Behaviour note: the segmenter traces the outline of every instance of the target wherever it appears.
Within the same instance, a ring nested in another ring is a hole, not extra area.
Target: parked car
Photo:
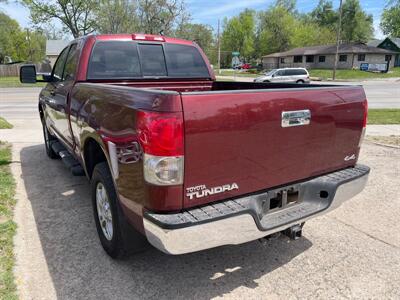
[[[245,63],[241,65],[240,68],[241,69],[245,69],[245,70],[253,68],[251,64],[247,63]]]
[[[304,68],[284,68],[282,69],[275,69],[268,72],[261,76],[254,79],[254,82],[271,82],[292,83],[296,83],[301,84],[306,83],[310,83],[310,79],[308,71]]]
[[[367,119],[367,100],[362,87],[345,85],[296,85],[283,83],[217,82],[206,57],[196,43],[162,36],[138,34],[120,34],[116,35],[89,35],[72,41],[60,54],[50,75],[41,80],[48,82],[39,95],[38,110],[43,127],[45,151],[51,159],[60,158],[75,176],[85,175],[90,182],[95,223],[101,244],[107,253],[114,258],[139,250],[148,243],[169,254],[182,254],[224,245],[239,244],[282,232],[294,239],[300,238],[304,222],[338,207],[345,201],[362,191],[367,181],[369,168],[357,163]],[[37,74],[34,65],[21,66],[20,78],[23,83],[35,83]]]

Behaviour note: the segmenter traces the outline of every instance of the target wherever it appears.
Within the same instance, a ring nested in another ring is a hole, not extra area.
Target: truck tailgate
[[[362,87],[353,86],[306,88],[285,89],[203,92],[182,93],[185,133],[185,150],[184,207],[189,207],[260,191],[269,188],[287,184],[350,166],[355,165],[359,152],[359,143],[364,121],[364,107],[366,98]],[[309,109],[311,117],[309,125],[282,127],[282,112],[300,111]]]

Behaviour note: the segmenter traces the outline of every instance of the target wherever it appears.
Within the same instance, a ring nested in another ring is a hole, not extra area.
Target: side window
[[[66,62],[63,75],[63,80],[74,80],[76,75],[77,63],[78,65],[79,52],[77,48],[77,44],[73,44],[70,48],[66,61]]]
[[[278,76],[284,76],[284,71],[282,70],[278,71],[273,75]]]
[[[65,63],[68,52],[68,47],[66,47],[61,53],[58,58],[54,66],[53,71],[53,80],[56,81],[61,81]]]
[[[292,76],[296,75],[296,70],[286,70],[285,73],[286,76]]]

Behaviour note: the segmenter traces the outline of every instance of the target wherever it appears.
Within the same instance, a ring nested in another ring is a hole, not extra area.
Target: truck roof
[[[77,39],[84,39],[88,38],[93,37],[97,40],[135,40],[140,41],[161,42],[178,44],[187,45],[191,45],[196,44],[192,41],[170,37],[159,35],[147,34],[137,33],[134,33],[130,34],[94,34],[88,35]]]

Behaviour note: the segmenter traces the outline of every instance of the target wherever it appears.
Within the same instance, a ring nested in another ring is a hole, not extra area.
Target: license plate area
[[[300,203],[300,191],[299,186],[290,186],[292,187],[287,187],[280,189],[273,190],[268,192],[267,198],[262,200],[262,212],[264,215],[285,209],[291,207]]]

